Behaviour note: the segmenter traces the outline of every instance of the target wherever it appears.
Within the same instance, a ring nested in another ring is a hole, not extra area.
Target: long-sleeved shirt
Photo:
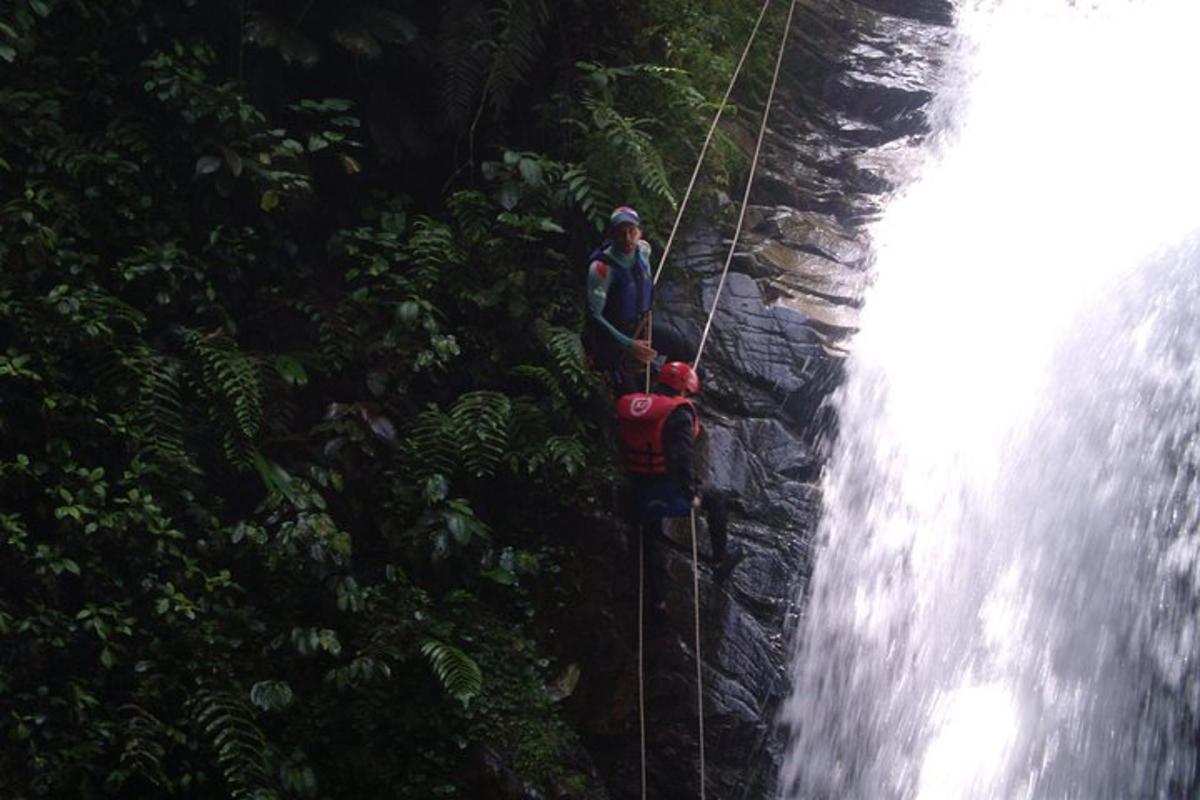
[[[666,462],[668,479],[687,492],[689,496],[697,495],[697,486],[694,463],[693,412],[685,406],[674,410],[666,420],[663,430],[663,448]]]

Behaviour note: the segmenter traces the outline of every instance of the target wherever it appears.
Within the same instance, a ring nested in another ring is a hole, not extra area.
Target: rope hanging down
[[[655,285],[663,271],[674,240],[717,126],[727,106],[731,94],[772,0],[764,1],[707,133],[653,277]],[[644,569],[644,534],[639,549],[638,636],[638,687],[639,709],[641,799],[646,800],[647,791],[646,770],[646,746],[644,696],[644,621],[643,617]],[[703,730],[701,726],[701,795],[704,791],[703,742]],[[652,320],[649,314],[646,320],[646,335],[648,340],[652,340]],[[650,367],[647,363],[645,375],[646,393],[650,391]],[[693,546],[695,541],[693,510]],[[698,627],[695,639],[699,642]]]
[[[665,245],[652,281],[657,284],[663,270],[702,165],[718,124],[726,108],[733,89],[742,69],[765,14],[772,0],[764,0],[763,4],[714,117],[710,125]]]
[[[727,255],[714,299],[702,335],[692,367],[696,370],[702,356],[729,270],[741,233],[758,162],[780,70],[783,56],[797,0],[792,0],[790,6],[767,100],[749,172],[734,236]]]
[[[735,233],[723,268],[721,277],[692,367],[697,369],[714,318],[729,269],[740,235],[763,141],[795,8],[796,0],[791,0],[787,19],[784,26],[773,75],[747,180]],[[694,602],[694,650],[696,670],[698,730],[699,744],[700,800],[706,800],[706,775],[702,670],[700,631],[700,608],[698,554],[696,528],[696,511],[693,506],[690,513]]]
[[[767,9],[773,0],[764,0],[762,6],[720,103],[709,127],[669,234],[653,277],[653,284],[656,285],[664,269],[676,235],[718,124],[728,104],[729,99],[758,32]],[[645,320],[645,333],[647,341],[653,343],[652,310]],[[645,366],[645,392],[650,393],[650,363]]]
[[[646,538],[643,530],[639,535],[638,579],[639,584],[638,599],[638,685],[639,723],[641,758],[641,767],[640,776],[642,800],[646,798],[647,783],[646,778],[646,739],[645,724],[644,673],[644,593]]]
[[[692,558],[694,612],[694,649],[697,695],[698,737],[699,755],[700,799],[705,800],[706,794],[705,779],[706,775],[703,692],[700,628],[700,603],[697,536],[696,527],[696,510],[693,505],[690,516]]]
[[[778,79],[795,8],[795,0],[791,0],[784,28],[743,197],[735,232],[692,367],[696,369],[701,358],[740,235]],[[698,554],[695,508],[690,512],[694,606],[694,649],[696,672],[699,747],[700,799],[706,799],[706,765],[705,754],[702,667],[700,631]],[[655,284],[661,274],[682,217],[717,124],[727,104],[728,99],[771,0],[765,0],[720,106],[711,124],[654,277]],[[646,798],[646,763],[643,654],[644,648],[643,628],[644,534],[639,544],[638,678],[639,688],[639,716],[641,756],[641,800]],[[647,365],[647,384],[649,380],[649,369]]]

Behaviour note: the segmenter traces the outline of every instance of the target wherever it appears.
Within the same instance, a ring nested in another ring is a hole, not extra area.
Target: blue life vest
[[[606,251],[607,243],[589,256],[588,265],[600,260],[611,271],[612,279],[609,285],[603,316],[621,333],[632,337],[639,323],[651,309],[653,301],[653,278],[650,266],[641,249],[637,248],[634,265],[627,269],[618,264]],[[600,367],[612,367],[622,351],[608,333],[592,322],[589,314],[588,323],[585,327],[585,343]]]

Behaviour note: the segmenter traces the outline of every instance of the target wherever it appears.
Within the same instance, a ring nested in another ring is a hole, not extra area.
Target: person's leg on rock
[[[744,555],[742,548],[736,544],[728,546],[728,507],[725,497],[718,491],[708,488],[703,491],[701,497],[701,507],[706,515],[712,550],[710,563],[714,566],[714,576],[718,582],[723,582],[742,559]]]

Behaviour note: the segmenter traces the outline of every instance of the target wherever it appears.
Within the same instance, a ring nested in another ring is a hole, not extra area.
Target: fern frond
[[[545,396],[549,397],[553,404],[560,406],[567,402],[567,398],[554,374],[545,367],[533,365],[520,365],[512,369],[511,373],[515,376],[524,378],[537,385]]]
[[[570,165],[563,174],[563,181],[566,187],[568,196],[576,207],[584,214],[597,230],[603,230],[608,221],[608,210],[614,205],[608,197],[604,195],[582,165]]]
[[[575,476],[586,466],[587,456],[587,448],[583,441],[573,436],[552,436],[546,442],[545,449],[552,463],[562,472],[571,477]]]
[[[495,474],[496,469],[503,461],[508,451],[512,407],[510,398],[500,392],[486,391],[476,391],[460,396],[450,411],[463,465],[474,477],[488,477]]]
[[[522,85],[532,69],[542,47],[542,32],[548,20],[548,11],[545,0],[507,0],[495,11],[499,32],[487,82],[490,103],[498,114],[507,108],[516,89]]]
[[[160,460],[191,466],[191,459],[187,451],[184,440],[186,414],[184,408],[184,384],[181,367],[178,361],[158,354],[146,347],[142,347],[127,355],[124,362],[138,375],[138,395],[136,399],[139,420],[142,426],[148,450]]]
[[[138,435],[129,439],[142,445],[138,455],[166,467],[195,472],[196,468],[185,442],[188,412],[185,408],[186,390],[182,364],[178,359],[159,353],[140,339],[129,341],[122,337],[111,348],[98,353],[88,361],[94,386],[119,405],[132,411],[128,418],[138,429]]]
[[[487,238],[495,220],[495,214],[492,203],[486,195],[477,191],[459,191],[452,194],[447,200],[447,204],[454,218],[455,223],[462,235],[461,239],[474,244],[482,242]],[[459,240],[455,239],[456,246]]]
[[[416,281],[425,288],[434,285],[445,268],[459,266],[466,262],[466,255],[452,227],[427,217],[421,217],[414,222],[413,230],[405,246],[404,258],[416,267]]]
[[[577,332],[557,326],[546,326],[538,332],[553,360],[564,383],[581,399],[590,396],[595,379],[593,372],[587,367],[582,342]]]
[[[432,639],[426,639],[421,646],[421,652],[428,659],[433,670],[446,692],[466,706],[482,690],[483,678],[482,672],[476,661],[461,650],[451,645]]]
[[[231,692],[216,690],[202,690],[196,694],[191,704],[192,716],[213,749],[218,764],[235,800],[262,800],[276,796],[271,787],[267,740],[254,719],[253,711],[245,701]]]
[[[449,0],[442,5],[437,47],[441,64],[443,113],[446,121],[453,129],[460,130],[470,121],[486,77],[489,59],[496,43],[490,35],[483,6],[478,0]]]
[[[113,295],[95,289],[73,289],[63,286],[51,291],[42,301],[51,309],[66,318],[79,327],[86,339],[109,338],[116,334],[119,325],[123,325],[127,331],[135,335],[142,333],[146,323],[146,317],[141,311]]]
[[[252,443],[260,430],[262,419],[262,388],[257,360],[243,353],[232,339],[220,333],[204,335],[190,330],[184,333],[185,345],[200,364],[199,390],[210,400],[216,423],[225,431],[225,451],[229,460],[242,464],[248,463]]]
[[[165,725],[156,717],[136,704],[126,704],[117,710],[124,719],[123,732],[125,739],[119,759],[121,764],[135,774],[140,776],[156,787],[167,788],[168,782],[162,768],[162,760],[166,750],[162,742],[166,735]]]
[[[297,395],[292,386],[277,367],[264,361],[259,361],[259,378],[262,389],[263,410],[263,422],[272,431],[283,433],[291,429],[298,410]]]
[[[301,300],[288,301],[286,306],[305,316],[310,324],[315,329],[316,349],[320,359],[320,366],[330,372],[338,372],[352,358],[359,341],[359,335],[355,317],[351,311],[342,306],[327,304],[319,306],[314,303]]]
[[[642,118],[627,117],[597,97],[589,97],[582,102],[591,115],[594,126],[610,148],[634,165],[635,173],[632,177],[636,183],[674,208],[677,204],[662,157],[645,128],[652,121]]]
[[[637,172],[635,178],[642,187],[663,200],[673,209],[677,209],[677,201],[671,187],[669,178],[662,154],[656,147],[650,145],[642,148],[637,161]]]
[[[235,416],[239,431],[246,439],[253,439],[258,432],[261,422],[261,389],[258,366],[254,360],[242,354],[233,340],[223,336],[213,337],[197,337],[192,343],[201,360],[203,373],[208,388],[221,396],[227,401]]]
[[[451,476],[457,467],[459,449],[454,421],[435,407],[421,412],[408,425],[400,447],[404,457],[406,470],[416,478],[423,479],[438,474]]]

